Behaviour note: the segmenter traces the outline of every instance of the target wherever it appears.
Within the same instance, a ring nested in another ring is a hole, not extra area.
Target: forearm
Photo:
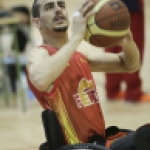
[[[140,64],[140,60],[139,51],[137,46],[134,41],[130,40],[131,41],[128,41],[124,44],[122,45],[123,53],[120,54],[120,58],[121,58],[124,64],[127,69],[127,70],[136,71],[138,69],[139,69]]]
[[[45,58],[43,58],[43,61],[39,63],[35,67],[33,71],[32,69],[33,74],[32,75],[32,79],[35,81],[33,81],[37,88],[44,91],[45,90],[47,90],[51,83],[53,83],[56,78],[61,74],[67,65],[69,60],[71,56],[74,52],[80,43],[81,41],[82,40],[78,37],[74,37],[76,38],[73,38],[66,44],[60,49],[59,49],[57,53],[56,52],[53,56],[49,56]]]
[[[139,51],[136,45],[133,40],[129,37],[127,37],[129,38],[124,40],[127,40],[120,44],[118,45],[122,46],[123,52],[117,54],[111,53],[107,53],[101,52],[101,54],[98,50],[98,53],[93,53],[93,55],[86,55],[88,61],[92,71],[97,72],[101,71],[102,72],[112,73],[119,72],[124,72],[131,73],[139,69],[140,64]]]
[[[51,82],[55,80],[55,78],[57,78],[63,71],[67,65],[70,58],[80,43],[82,41],[78,38],[74,38],[72,39],[59,50],[56,54],[51,57],[53,58],[48,59],[45,67],[43,70],[45,69],[52,68],[49,71],[45,72],[45,78],[46,82],[50,80],[52,80]],[[49,75],[51,75],[51,79],[49,79]]]

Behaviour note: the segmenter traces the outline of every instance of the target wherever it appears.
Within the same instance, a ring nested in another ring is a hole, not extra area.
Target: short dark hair
[[[34,18],[38,18],[40,15],[39,7],[38,0],[34,0],[34,2],[32,6],[32,17]]]

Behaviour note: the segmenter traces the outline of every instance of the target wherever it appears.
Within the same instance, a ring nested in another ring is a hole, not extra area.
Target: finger
[[[91,3],[91,0],[85,0],[81,5],[80,9],[84,8],[90,1]]]
[[[131,38],[133,38],[132,32],[130,30],[128,34],[130,37]]]
[[[92,10],[94,5],[93,1],[89,1],[81,10],[81,12],[83,15],[84,17],[86,14],[87,13],[91,10]]]
[[[82,5],[81,3],[81,8],[85,6],[88,2],[90,0],[86,0],[84,1],[83,1]]]
[[[85,4],[86,6],[86,3],[90,0],[86,0],[81,4],[80,5],[74,12],[75,16],[74,14],[75,17],[77,13],[76,12],[82,13],[81,9],[82,9]],[[81,15],[82,15],[82,14],[81,13]]]
[[[126,36],[125,39],[128,40],[133,40],[132,32],[130,31],[129,31]]]
[[[85,17],[87,19],[93,15],[94,15],[98,12],[94,10],[92,10],[86,14]]]
[[[80,11],[81,11],[81,9],[91,0],[86,0],[81,4],[80,5],[77,10]]]

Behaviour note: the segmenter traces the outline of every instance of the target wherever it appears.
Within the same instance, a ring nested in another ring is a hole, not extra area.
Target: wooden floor
[[[45,141],[45,139],[40,115],[42,110],[38,103],[37,104],[35,100],[30,106],[26,112],[22,112],[20,109],[8,108],[4,107],[0,109],[0,150],[37,150],[40,143]],[[128,128],[135,129],[139,126],[148,122],[150,122],[150,103],[146,104],[132,104],[126,103],[122,101],[118,102],[107,102],[105,99],[105,91],[104,87],[105,81],[104,74],[100,73],[93,73],[94,77],[96,81],[101,103],[102,108],[104,113],[106,122],[106,126],[113,125],[117,125],[124,128]],[[150,20],[148,19],[150,14],[150,0],[145,0],[146,13],[145,18],[146,16],[146,37],[145,50],[144,63],[142,69],[141,76],[143,80],[143,91],[150,92],[149,78],[150,74],[150,69],[149,65],[150,61],[149,57],[150,57],[149,45],[150,41],[149,42],[150,36]],[[4,1],[4,4],[8,7],[12,6],[16,4],[26,4],[31,7],[31,1],[29,0],[24,1],[16,0],[12,0],[7,3],[7,1]],[[76,8],[81,0],[69,1],[71,0],[66,0],[70,6],[68,7],[70,14]],[[33,32],[33,36],[36,42],[40,42],[40,38],[38,33],[34,28]],[[90,47],[89,45],[83,42],[79,47],[79,49],[82,48]],[[95,50],[96,48],[91,47]]]

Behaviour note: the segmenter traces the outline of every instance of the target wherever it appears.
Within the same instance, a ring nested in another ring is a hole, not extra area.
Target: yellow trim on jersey
[[[58,110],[60,115],[59,118],[62,124],[62,126],[64,129],[66,137],[69,143],[70,144],[81,143],[81,141],[79,140],[75,131],[69,117],[64,104],[59,90],[57,88],[57,90],[59,97],[59,101]]]

